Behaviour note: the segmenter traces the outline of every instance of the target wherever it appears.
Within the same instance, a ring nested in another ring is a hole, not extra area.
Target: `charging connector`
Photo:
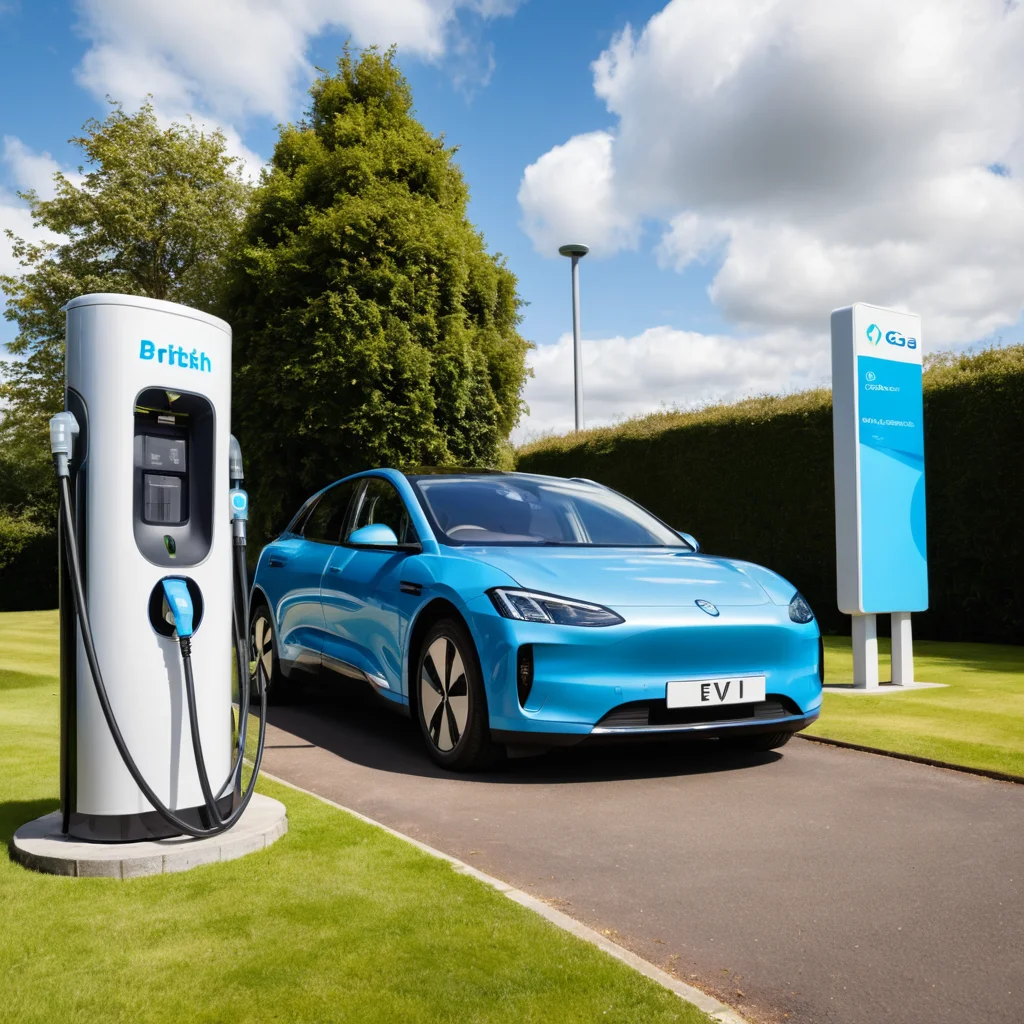
[[[232,488],[239,488],[244,478],[243,460],[240,445],[234,435],[230,435],[229,442],[229,480]]]
[[[179,639],[191,637],[193,632],[194,610],[192,599],[185,580],[166,578],[161,581],[164,591],[165,599],[169,610]]]
[[[69,463],[73,457],[74,445],[80,431],[79,425],[74,415],[67,410],[54,415],[49,421],[50,447],[58,478],[69,477]]]
[[[246,525],[248,514],[248,498],[247,491],[235,486],[230,492],[229,497],[233,536],[235,545],[244,547],[246,543]]]

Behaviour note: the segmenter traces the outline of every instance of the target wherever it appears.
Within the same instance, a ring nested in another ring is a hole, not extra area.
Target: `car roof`
[[[397,471],[408,479],[413,480],[421,477],[438,476],[465,477],[469,478],[479,476],[498,476],[517,477],[526,480],[530,479],[549,480],[569,480],[605,489],[606,486],[588,478],[576,477],[569,478],[547,474],[525,473],[519,471],[490,468],[458,467],[418,467]]]
[[[409,478],[421,476],[440,475],[507,475],[511,472],[490,467],[483,468],[477,467],[447,466],[421,466],[399,471]]]

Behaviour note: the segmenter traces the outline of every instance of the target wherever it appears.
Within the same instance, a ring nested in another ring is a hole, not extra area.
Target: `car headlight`
[[[504,617],[521,621],[592,627],[610,626],[624,622],[623,618],[606,607],[548,594],[519,589],[495,588],[487,592],[497,611]]]
[[[789,604],[789,616],[791,620],[797,623],[804,624],[809,623],[814,620],[814,614],[809,604],[801,594],[797,591],[794,595]]]

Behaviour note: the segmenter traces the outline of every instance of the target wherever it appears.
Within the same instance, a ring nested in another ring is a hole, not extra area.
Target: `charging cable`
[[[218,805],[211,788],[202,751],[191,659],[191,641],[194,613],[192,601],[186,582],[180,579],[166,578],[162,581],[165,598],[175,625],[181,655],[192,742],[200,784],[206,806],[215,824],[223,824]],[[229,776],[229,782],[233,775],[233,771]]]
[[[84,588],[71,493],[69,464],[80,428],[72,412],[62,412],[52,417],[49,424],[51,451],[59,483],[62,521],[72,594],[88,665],[103,715],[115,745],[130,775],[147,800],[166,822],[181,833],[196,838],[210,837],[230,829],[242,816],[254,792],[264,750],[267,705],[264,672],[260,659],[256,660],[256,685],[260,700],[259,734],[251,778],[236,807],[226,818],[220,814],[217,802],[227,790],[240,786],[249,712],[248,627],[247,579],[244,520],[240,538],[236,532],[234,544],[237,592],[234,610],[235,637],[239,669],[239,719],[238,740],[234,763],[227,780],[215,797],[210,786],[201,748],[191,663],[192,603],[184,580],[164,580],[165,597],[174,616],[182,656],[193,749],[207,813],[213,825],[207,828],[196,827],[183,820],[163,803],[149,784],[133,759],[116,720],[103,680],[95,648]],[[240,475],[241,457],[238,451],[238,467]],[[231,472],[235,467],[233,451]]]

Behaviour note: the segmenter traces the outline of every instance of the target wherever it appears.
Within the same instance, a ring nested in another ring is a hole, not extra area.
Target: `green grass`
[[[826,693],[821,719],[807,731],[816,735],[971,767],[1004,772],[1024,777],[1024,647],[915,640],[915,677],[920,680],[949,684],[943,688],[916,690],[876,697]],[[826,637],[826,683],[852,682],[852,658],[850,638]],[[888,639],[880,639],[880,679],[890,679],[890,648]]]
[[[236,861],[179,874],[128,881],[59,878],[32,873],[6,859],[0,861],[0,1019],[23,1022],[347,1022],[634,1021],[707,1023],[706,1015],[590,945],[567,935],[496,892],[382,831],[296,791],[264,781],[259,789],[287,803],[291,831],[270,849]],[[0,614],[0,834],[6,842],[19,824],[57,807],[58,661],[55,612]]]

